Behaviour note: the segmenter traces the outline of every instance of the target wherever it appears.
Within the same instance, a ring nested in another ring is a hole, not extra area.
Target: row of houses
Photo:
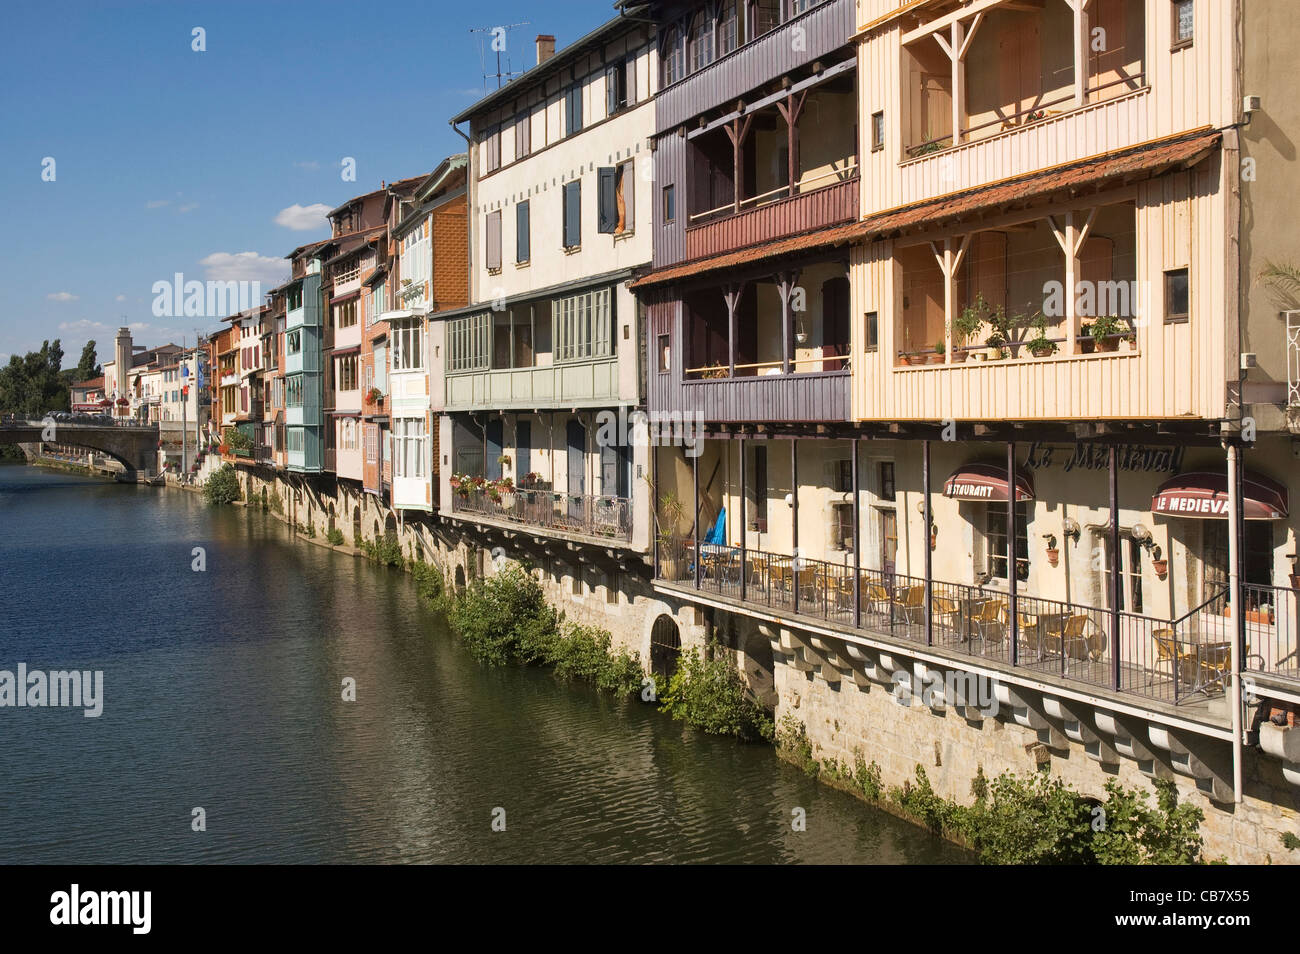
[[[1014,718],[1051,746],[1076,744],[1093,762],[1172,766],[1217,802],[1242,803],[1244,747],[1262,743],[1300,785],[1300,743],[1251,724],[1300,701],[1297,649],[1297,523],[1288,506],[1300,445],[1300,305],[1283,279],[1300,261],[1292,204],[1296,27],[1281,0],[654,0],[620,4],[617,16],[561,50],[539,36],[536,66],[450,119],[468,146],[427,175],[394,182],[332,210],[332,236],[291,252],[292,276],[261,308],[232,317],[210,356],[213,418],[248,431],[247,465],[354,484],[405,520],[428,520],[483,549],[531,557],[578,596],[598,591],[647,630],[652,660],[680,644],[681,609],[760,634],[732,641],[778,693],[869,682],[903,667],[951,668],[996,679]]]

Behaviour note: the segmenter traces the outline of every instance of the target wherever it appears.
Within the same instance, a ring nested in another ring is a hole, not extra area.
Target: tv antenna
[[[480,34],[479,46],[484,92],[488,91],[487,82],[495,77],[498,90],[508,82],[524,72],[524,69],[515,70],[511,69],[510,46],[508,39],[509,31],[529,25],[531,21],[523,21],[518,23],[482,28],[471,28],[469,32]],[[489,52],[495,55],[495,73],[490,72],[487,56]],[[483,48],[486,41],[487,49]]]

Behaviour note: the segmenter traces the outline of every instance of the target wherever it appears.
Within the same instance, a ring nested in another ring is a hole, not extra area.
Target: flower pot
[[[515,494],[511,493],[502,493],[499,500],[501,507],[506,510],[509,510],[513,508],[515,504]]]
[[[1120,350],[1124,352],[1133,352],[1137,350],[1137,342],[1128,338],[1123,338],[1120,342]]]
[[[1055,568],[1059,563],[1060,553],[1059,548],[1048,548],[1046,551],[1046,555],[1050,566]]]
[[[1077,339],[1077,343],[1079,348],[1079,353],[1084,354],[1090,354],[1094,353],[1095,347],[1095,339],[1088,335],[1084,334]]]
[[[982,363],[987,360],[987,355],[985,351],[969,351],[968,356],[969,360],[978,363]]]
[[[988,347],[985,352],[988,361],[1001,361],[1004,357],[1004,350],[1000,347]]]
[[[1118,347],[1118,340],[1111,337],[1094,339],[1095,347],[1096,351],[1102,353],[1111,353],[1117,351]]]
[[[1159,560],[1152,560],[1152,566],[1159,579],[1163,580],[1167,576],[1168,570],[1168,561],[1163,559]]]
[[[1292,588],[1300,590],[1300,574],[1290,574],[1290,584]]]
[[[1246,610],[1246,621],[1260,624],[1271,624],[1273,621],[1271,609],[1266,608],[1255,610]]]
[[[1031,349],[1032,355],[1036,358],[1045,358],[1049,357],[1054,353],[1054,349],[1048,347],[1046,348],[1035,348]]]
[[[958,349],[953,352],[953,363],[965,363],[971,353],[966,349]]]

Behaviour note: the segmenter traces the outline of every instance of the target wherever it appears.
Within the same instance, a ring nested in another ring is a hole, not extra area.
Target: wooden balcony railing
[[[694,217],[700,221],[686,227],[686,258],[693,259],[753,245],[853,220],[858,216],[859,177],[857,167],[831,174],[846,177],[841,180],[790,196],[784,195],[784,188],[772,193],[766,203],[727,214],[729,206]],[[751,202],[764,197],[754,197]]]

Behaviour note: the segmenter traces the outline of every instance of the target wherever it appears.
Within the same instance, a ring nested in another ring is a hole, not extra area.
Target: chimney
[[[540,65],[554,56],[555,50],[555,37],[552,35],[538,35],[536,38],[536,44],[537,64]]]

